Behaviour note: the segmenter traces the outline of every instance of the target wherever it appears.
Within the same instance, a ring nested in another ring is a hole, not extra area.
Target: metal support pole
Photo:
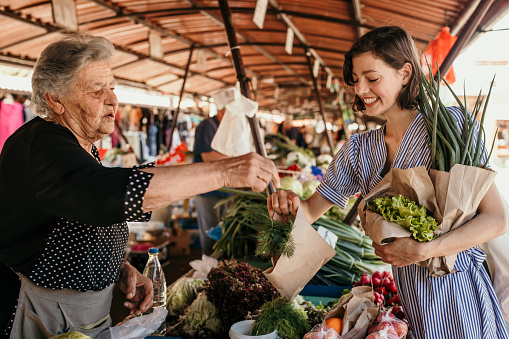
[[[171,148],[173,139],[173,134],[176,127],[178,116],[180,109],[180,105],[183,99],[185,86],[188,75],[192,57],[193,52],[195,45],[194,47],[194,44],[190,46],[190,50],[188,60],[186,67],[180,94],[178,104],[172,118],[172,127],[170,133],[168,145],[168,152],[171,152]]]
[[[494,0],[481,0],[481,1],[468,21],[461,31],[455,43],[452,47],[440,67],[440,74],[445,76],[447,72],[450,68],[456,58],[459,54],[463,48],[469,41],[475,31],[478,27],[487,12]],[[437,74],[435,74],[435,80],[439,80],[436,78]]]
[[[333,157],[334,155],[334,148],[332,138],[330,132],[327,128],[327,124],[323,110],[321,101],[317,85],[317,81],[313,74],[313,71],[311,61],[310,54],[307,50],[306,52],[306,56],[311,78],[312,78],[314,91],[319,108],[319,110],[323,120],[325,128],[324,132],[328,143],[330,148],[330,153]]]
[[[228,39],[231,53],[240,87],[242,94],[247,98],[252,99],[252,94],[249,87],[248,79],[246,75],[241,55],[240,50],[232,20],[230,8],[227,0],[218,0],[219,2],[221,13]],[[266,152],[260,135],[258,119],[257,119],[255,114],[252,118],[247,118],[249,122],[257,153],[266,157]],[[271,181],[268,187],[269,194],[275,193],[275,189]]]

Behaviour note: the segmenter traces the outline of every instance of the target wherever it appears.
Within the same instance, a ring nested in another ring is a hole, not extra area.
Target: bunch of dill
[[[257,238],[258,242],[255,253],[256,256],[280,258],[283,255],[289,257],[293,256],[295,249],[295,245],[293,237],[290,235],[293,228],[293,220],[289,218],[281,222],[273,220],[263,226]]]

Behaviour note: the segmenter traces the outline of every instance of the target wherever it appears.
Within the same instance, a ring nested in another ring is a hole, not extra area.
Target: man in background
[[[216,227],[222,219],[226,211],[225,205],[215,208],[216,203],[225,198],[231,194],[218,191],[211,192],[195,196],[195,207],[196,205],[200,241],[203,255],[211,255],[213,252],[213,246],[215,242],[206,232],[210,229]],[[211,144],[221,121],[224,116],[226,110],[224,106],[218,106],[218,111],[216,115],[206,119],[201,122],[196,129],[195,133],[194,148],[195,156],[192,162],[205,162],[223,159],[229,157],[212,149]]]

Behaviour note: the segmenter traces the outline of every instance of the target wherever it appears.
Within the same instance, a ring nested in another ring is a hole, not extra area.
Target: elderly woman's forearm
[[[214,163],[198,163],[190,165],[182,165],[163,167],[159,167],[143,169],[143,171],[154,174],[146,191],[143,202],[143,207],[144,213],[149,212],[155,209],[166,206],[184,199],[192,197],[199,194],[215,190],[223,187],[224,180],[220,168]]]
[[[272,161],[256,153],[250,153],[242,156],[227,158],[219,161],[196,163],[188,165],[181,165],[169,167],[149,168],[142,170],[150,173],[154,173],[144,197],[143,210],[147,212],[199,194],[209,192],[223,187],[250,188],[259,193],[266,188],[269,182],[273,182],[276,188],[280,186],[278,173]]]

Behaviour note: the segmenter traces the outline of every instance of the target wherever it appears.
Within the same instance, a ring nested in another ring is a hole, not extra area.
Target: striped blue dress
[[[482,265],[485,255],[479,248],[473,248],[459,253],[454,267],[457,272],[441,277],[432,277],[426,268],[414,264],[401,268],[393,266],[393,275],[408,321],[416,339],[453,339],[470,338],[474,339],[509,338],[505,326],[498,302],[488,275]],[[384,140],[384,127],[379,129],[353,135],[335,156],[322,182],[317,189],[320,194],[332,202],[343,208],[350,196],[360,191],[364,197],[382,180],[381,173],[386,161],[386,146]],[[427,133],[421,115],[417,114],[405,133],[396,154],[391,167],[404,169],[422,166],[430,167],[430,156]],[[459,107],[449,107],[449,112],[458,120],[458,124],[462,127],[464,118]]]

